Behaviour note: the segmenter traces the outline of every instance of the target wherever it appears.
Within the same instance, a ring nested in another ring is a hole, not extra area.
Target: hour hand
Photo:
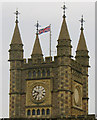
[[[38,91],[34,91],[34,94],[38,93],[37,94],[38,96],[39,92]]]
[[[37,93],[37,91],[32,91],[35,93]]]

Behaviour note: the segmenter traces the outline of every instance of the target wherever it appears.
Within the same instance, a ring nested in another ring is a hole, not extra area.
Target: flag
[[[45,28],[39,30],[39,34],[40,34],[50,31],[50,25]]]

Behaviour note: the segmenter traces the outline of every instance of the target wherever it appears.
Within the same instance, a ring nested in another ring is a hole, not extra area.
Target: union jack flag
[[[45,28],[39,30],[39,34],[45,33],[49,31],[50,31],[50,25]]]

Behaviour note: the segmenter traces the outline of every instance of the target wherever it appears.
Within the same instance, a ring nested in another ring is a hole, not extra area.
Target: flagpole
[[[49,52],[51,58],[51,23],[50,25],[50,51]]]

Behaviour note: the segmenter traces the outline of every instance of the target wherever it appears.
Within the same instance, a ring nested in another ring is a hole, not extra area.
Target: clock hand
[[[40,93],[38,91],[34,91],[34,93]]]

